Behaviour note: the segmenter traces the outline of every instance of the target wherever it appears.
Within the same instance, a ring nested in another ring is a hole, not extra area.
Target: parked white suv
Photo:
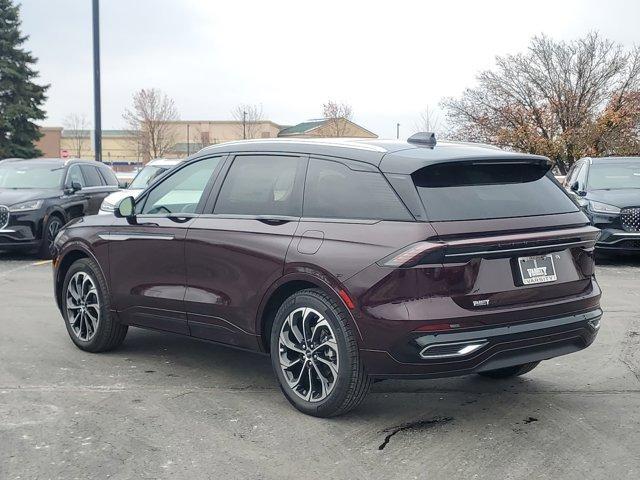
[[[113,214],[115,208],[122,199],[129,196],[136,198],[149,184],[183,161],[185,159],[156,159],[150,161],[140,170],[126,189],[120,190],[111,194],[105,198],[99,210],[99,214]]]

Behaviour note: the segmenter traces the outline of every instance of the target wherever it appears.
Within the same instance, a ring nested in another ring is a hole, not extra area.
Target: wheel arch
[[[80,242],[75,242],[66,248],[58,257],[55,262],[55,270],[54,278],[55,296],[56,302],[60,311],[62,311],[62,289],[65,278],[70,267],[78,260],[85,258],[91,259],[98,265],[104,278],[108,278],[104,274],[102,267],[94,255]]]
[[[271,328],[278,309],[283,302],[290,296],[299,291],[311,288],[317,288],[332,297],[345,308],[349,315],[349,319],[356,332],[359,339],[362,338],[353,314],[353,309],[349,308],[339,292],[347,292],[336,281],[334,286],[327,281],[315,275],[304,273],[292,273],[282,277],[271,286],[265,294],[259,307],[256,319],[256,331],[261,350],[268,353],[270,349],[270,340]]]

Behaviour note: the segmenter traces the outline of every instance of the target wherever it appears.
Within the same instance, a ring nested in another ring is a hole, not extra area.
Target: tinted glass
[[[85,178],[87,183],[87,187],[103,186],[102,178],[95,167],[86,165],[80,166]]]
[[[370,172],[356,171],[343,164],[331,161],[312,159],[309,165],[305,187],[304,208],[304,216],[314,218],[365,219],[392,220],[409,221],[413,219],[380,172]]]
[[[167,171],[169,167],[151,166],[145,166],[135,177],[129,186],[130,189],[143,189],[147,187],[151,182],[163,174]]]
[[[8,162],[6,163],[0,163],[0,188],[15,188],[19,189],[23,188],[40,189],[59,189],[61,185],[65,167],[40,164],[29,164],[21,162]]]
[[[300,179],[302,173],[303,161],[298,157],[262,155],[258,156],[240,156],[236,157],[225,179],[216,204],[214,213],[225,214],[258,215],[300,216],[301,211]]]
[[[577,171],[576,178],[575,182],[576,181],[578,182],[579,188],[580,190],[584,190],[584,189],[586,185],[586,181],[588,169],[587,165],[583,163],[583,164],[578,167],[580,169]]]
[[[220,161],[220,157],[216,157],[199,161],[182,168],[174,174],[167,177],[150,192],[145,201],[141,213],[148,214],[194,213],[213,172]]]
[[[66,186],[71,186],[73,182],[80,184],[82,188],[86,187],[84,176],[82,174],[78,165],[72,165],[69,169],[66,182]]]
[[[560,187],[554,181],[551,174],[543,166],[531,165],[507,165],[496,163],[492,164],[448,164],[426,167],[416,172],[412,176],[427,213],[428,219],[432,221],[449,221],[517,217],[577,212],[577,207]]]
[[[595,163],[591,166],[588,179],[589,189],[595,190],[602,189],[636,189],[640,188],[640,162],[634,163]]]
[[[106,185],[113,186],[118,186],[119,184],[117,178],[111,168],[105,166],[105,167],[100,168],[99,171],[101,173]]]

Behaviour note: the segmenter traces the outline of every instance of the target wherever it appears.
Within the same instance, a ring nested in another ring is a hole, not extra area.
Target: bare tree
[[[433,111],[428,105],[421,113],[420,111],[419,117],[415,124],[416,132],[437,132],[440,126],[440,119],[438,114],[433,112]]]
[[[70,114],[63,119],[63,124],[65,131],[65,137],[71,139],[73,156],[77,158],[81,158],[83,149],[90,139],[89,124],[87,117],[83,114],[77,114]]]
[[[134,93],[131,108],[126,109],[123,117],[135,138],[135,142],[139,147],[144,160],[163,157],[175,144],[175,131],[170,123],[179,119],[178,114],[173,100],[159,89],[153,88],[149,89],[142,89]]]
[[[329,136],[334,137],[345,137],[348,129],[348,124],[351,120],[353,116],[352,108],[349,104],[337,102],[330,100],[328,102],[322,105],[323,117],[327,120],[327,124],[329,131]]]
[[[239,135],[244,139],[251,139],[258,138],[260,131],[260,124],[264,119],[262,105],[239,104],[232,111],[232,116],[236,121],[241,122],[237,130]]]
[[[640,153],[640,141],[636,135],[640,121],[640,48],[625,50],[618,44],[603,38],[597,33],[590,33],[586,37],[569,42],[555,41],[545,36],[533,37],[527,53],[496,57],[496,69],[481,72],[477,77],[478,87],[465,90],[461,98],[450,98],[443,101],[443,105],[448,111],[448,119],[457,137],[466,140],[487,142],[527,152],[546,155],[554,159],[563,173],[581,156],[617,153]]]

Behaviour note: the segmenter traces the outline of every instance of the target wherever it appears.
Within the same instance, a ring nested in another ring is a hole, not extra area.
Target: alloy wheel
[[[48,228],[46,241],[48,246],[49,251],[52,255],[54,252],[54,242],[56,237],[62,226],[61,222],[57,218],[53,218],[49,223]]]
[[[282,372],[289,387],[295,394],[304,400],[311,402],[318,402],[324,400],[332,391],[337,381],[339,365],[339,354],[335,335],[327,319],[316,310],[306,307],[302,307],[291,312],[285,320],[282,326],[279,337],[279,361]]]
[[[92,339],[96,332],[100,321],[100,305],[97,290],[93,279],[85,272],[80,271],[74,274],[67,285],[66,300],[67,320],[74,334],[78,339],[86,342]]]

